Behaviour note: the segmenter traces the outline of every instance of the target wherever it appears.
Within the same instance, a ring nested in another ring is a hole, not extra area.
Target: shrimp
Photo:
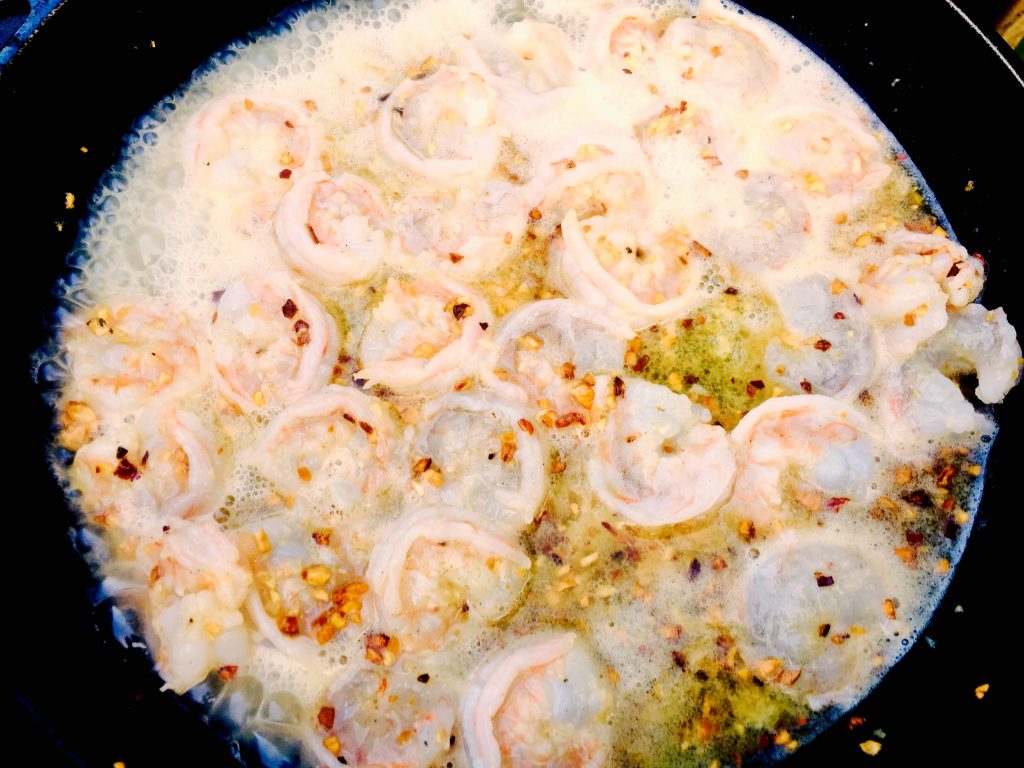
[[[782,522],[791,504],[784,496],[784,482],[792,472],[795,491],[802,505],[822,512],[834,498],[857,503],[870,500],[872,480],[875,470],[875,437],[868,421],[849,406],[822,395],[799,395],[771,398],[747,413],[730,435],[736,453],[738,470],[730,507],[759,528]]]
[[[615,212],[643,213],[653,205],[651,195],[655,185],[649,162],[640,144],[631,136],[615,129],[584,131],[552,144],[539,153],[535,165],[535,174],[524,190],[527,199],[534,202],[534,210],[554,226],[572,209],[581,221],[592,216]]]
[[[274,402],[289,404],[327,382],[338,351],[337,329],[318,301],[304,291],[284,272],[275,272],[264,276],[251,274],[233,281],[220,297],[211,325],[214,363],[214,379],[221,394],[245,413]]]
[[[378,768],[423,768],[444,763],[443,757],[451,748],[457,703],[456,696],[432,681],[427,687],[413,677],[394,670],[361,669],[333,686],[318,714],[315,725],[309,725],[305,741],[322,766],[335,767],[339,762],[352,766],[374,766]],[[340,745],[337,754],[325,745]]]
[[[210,510],[215,500],[213,493],[217,475],[213,459],[215,452],[211,435],[197,416],[180,408],[163,411],[143,410],[133,420],[111,425],[104,433],[77,451],[70,472],[71,484],[82,493],[84,511],[107,526],[118,528],[132,535],[152,535],[171,519],[201,516]]]
[[[657,88],[658,74],[656,58],[659,35],[650,10],[638,4],[603,9],[595,20],[588,37],[585,67],[622,107],[622,112],[628,116],[644,115],[662,104]]]
[[[413,444],[412,496],[470,510],[480,517],[516,527],[528,524],[534,516],[545,492],[545,465],[540,439],[527,413],[519,405],[486,392],[475,394],[461,392],[450,394],[427,405],[421,414]]]
[[[848,704],[870,671],[874,654],[884,652],[886,641],[909,632],[905,623],[888,618],[882,607],[885,599],[897,599],[885,575],[886,568],[899,569],[897,561],[890,555],[891,562],[878,562],[883,555],[862,550],[834,533],[805,532],[785,534],[763,548],[746,576],[740,622],[745,628],[739,639],[745,660],[758,667],[760,661],[773,674],[798,673],[793,684],[815,710],[831,704]],[[888,547],[878,547],[877,553],[889,553]]]
[[[342,174],[333,178],[322,172],[312,172],[300,177],[282,199],[275,221],[275,231],[286,261],[292,268],[308,277],[332,286],[342,286],[369,279],[380,269],[388,248],[386,229],[388,213],[377,189],[370,183],[351,173]]]
[[[458,38],[454,43],[457,52],[468,68],[480,74],[493,86],[499,97],[498,109],[503,121],[514,124],[535,117],[537,112],[567,97],[576,79],[576,73],[570,50],[560,29],[556,26],[527,18],[510,24],[501,35],[482,34],[468,39]]]
[[[186,314],[155,301],[93,310],[85,321],[76,318],[65,330],[65,341],[75,388],[79,390],[74,399],[84,401],[103,415],[118,415],[140,408],[181,401],[197,391],[204,383],[208,363],[199,332]]]
[[[364,597],[370,589],[347,557],[344,537],[337,527],[317,525],[316,519],[300,520],[296,515],[284,515],[265,519],[246,528],[239,537],[240,548],[253,573],[254,583],[246,599],[245,609],[260,635],[275,648],[302,665],[315,668],[319,666],[318,648],[333,641],[337,647],[354,651],[362,634],[364,615]]]
[[[420,273],[438,270],[465,278],[490,271],[516,251],[529,219],[527,201],[520,187],[499,179],[491,179],[480,185],[411,196],[399,201],[394,208],[394,230],[398,236],[392,251],[392,261],[395,266],[410,273]]]
[[[750,128],[747,167],[757,169],[769,165],[790,177],[801,191],[809,195],[836,199],[841,202],[860,199],[881,186],[892,170],[886,159],[883,145],[858,115],[827,107],[794,105],[767,112]]]
[[[504,318],[494,340],[493,351],[481,370],[481,377],[486,385],[513,401],[537,406],[557,414],[586,414],[588,395],[593,395],[597,375],[621,370],[626,350],[626,342],[634,335],[628,325],[611,313],[598,313],[572,300],[552,299],[531,303],[511,313]],[[594,379],[588,384],[587,375]]]
[[[607,727],[601,722],[611,703],[611,696],[604,687],[589,655],[572,632],[560,635],[528,637],[525,642],[498,653],[476,671],[462,700],[460,719],[463,743],[470,763],[475,768],[546,766],[554,768],[587,768],[603,765],[607,757]]]
[[[785,319],[786,332],[781,338],[772,340],[765,350],[765,367],[792,391],[798,391],[809,384],[814,392],[845,400],[857,396],[873,374],[875,362],[874,335],[858,301],[842,282],[815,275],[781,285],[774,292],[774,298]]]
[[[400,395],[433,395],[448,389],[461,379],[472,375],[480,364],[477,347],[494,318],[486,301],[466,287],[449,279],[438,276],[433,278],[389,278],[382,300],[374,308],[359,345],[363,368],[354,375],[370,385],[381,384]]]
[[[658,41],[656,63],[660,70],[659,82],[662,92],[672,95],[679,94],[687,98],[695,96],[706,103],[723,104],[749,108],[757,107],[768,100],[779,78],[779,64],[760,38],[744,24],[741,16],[730,14],[726,16],[681,16],[670,23]]]
[[[979,304],[969,304],[961,309],[950,312],[949,324],[924,346],[923,355],[946,374],[951,375],[966,372],[976,372],[978,381],[975,394],[982,403],[1000,403],[1019,379],[1022,362],[1022,354],[1015,330],[1008,321],[1004,310],[1000,308],[991,311]]]
[[[248,657],[250,644],[241,609],[252,580],[251,574],[241,563],[238,549],[228,536],[209,518],[173,521],[163,532],[141,545],[138,556],[139,565],[149,569],[150,581],[147,594],[157,643],[155,657],[158,669],[168,688],[180,694],[201,682],[211,670],[227,665],[240,665]]]
[[[610,218],[596,216],[580,222],[575,212],[571,210],[561,224],[562,241],[557,253],[554,268],[574,298],[597,309],[613,308],[635,329],[642,329],[655,323],[674,320],[688,311],[699,299],[699,280],[709,253],[701,246],[674,229],[655,236],[645,230],[637,232],[627,226],[618,225]]]
[[[277,491],[287,497],[298,496],[312,501],[325,494],[334,508],[345,511],[372,502],[389,487],[389,468],[394,430],[388,404],[352,388],[330,385],[319,391],[307,395],[286,408],[271,421],[253,450],[253,462],[271,482]]]
[[[509,613],[524,589],[531,570],[531,561],[514,540],[490,530],[453,508],[424,507],[405,514],[380,538],[371,553],[367,573],[385,629],[398,634],[404,647],[411,649],[435,648],[446,635],[463,633],[457,628],[460,620],[476,625],[493,623]]]
[[[219,192],[248,193],[256,189],[275,188],[279,196],[286,188],[288,178],[310,168],[317,151],[317,143],[313,131],[296,105],[278,98],[253,94],[232,94],[210,100],[190,119],[185,132],[185,164],[190,173],[203,184]]]
[[[381,105],[376,127],[379,149],[397,166],[446,186],[460,186],[468,178],[483,178],[492,170],[498,158],[502,134],[496,115],[497,94],[481,75],[465,68],[443,65],[427,76],[417,79],[406,79],[391,92]]]
[[[891,235],[881,249],[874,251],[863,270],[856,289],[867,313],[881,329],[881,334],[889,354],[901,360],[906,359],[922,344],[944,328],[948,321],[947,304],[961,308],[975,299],[983,286],[984,265],[959,245],[944,237],[901,231]]]
[[[728,498],[736,471],[736,460],[725,429],[708,424],[711,415],[704,407],[692,404],[685,395],[677,395],[665,387],[629,377],[621,383],[621,399],[609,414],[607,425],[599,440],[596,456],[588,463],[588,478],[600,500],[632,523],[644,526],[672,525],[694,518],[718,507]]]

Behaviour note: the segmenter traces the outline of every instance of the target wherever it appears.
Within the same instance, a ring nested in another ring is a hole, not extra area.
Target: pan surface
[[[78,220],[101,175],[119,156],[121,141],[136,117],[184,81],[213,52],[262,24],[287,3],[255,0],[232,7],[230,15],[208,16],[206,4],[191,0],[163,4],[66,0],[0,73],[0,128],[4,175],[4,254],[14,271],[5,284],[16,300],[7,331],[15,341],[10,367],[15,387],[11,478],[20,486],[9,498],[7,514],[15,526],[7,544],[16,550],[7,625],[17,647],[12,684],[18,740],[44,765],[182,765],[236,765],[231,746],[170,694],[159,694],[160,683],[143,654],[127,651],[111,636],[109,610],[90,605],[91,575],[67,539],[73,518],[44,461],[51,414],[27,374],[29,354],[45,342],[54,301],[50,291],[76,238]],[[832,65],[863,96],[919,166],[965,247],[984,254],[992,267],[984,302],[1006,307],[1011,322],[1024,325],[1024,309],[1013,293],[1020,280],[1020,179],[1019,116],[1024,94],[1019,75],[948,2],[864,2],[841,9],[826,3],[755,0],[745,5],[784,26]],[[923,638],[851,714],[868,718],[865,726],[850,730],[846,718],[786,761],[791,766],[945,764],[961,750],[980,763],[1008,755],[1010,738],[998,723],[1008,721],[1014,646],[1008,629],[1021,527],[1012,458],[1022,443],[1019,394],[996,412],[1003,431],[992,452],[981,516],[953,583]],[[884,743],[880,755],[868,759],[856,745],[870,737]],[[64,208],[67,191],[81,201],[72,211]],[[989,682],[989,695],[978,701],[974,688]],[[979,2],[972,12],[988,13],[989,3]]]

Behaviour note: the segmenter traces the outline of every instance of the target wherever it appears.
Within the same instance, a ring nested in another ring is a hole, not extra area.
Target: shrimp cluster
[[[91,243],[138,225],[164,230],[166,252],[137,283],[128,264],[100,250],[82,267],[84,291],[61,318],[54,468],[94,536],[104,590],[136,608],[156,669],[169,690],[195,696],[257,745],[267,765],[503,768],[730,763],[773,744],[793,749],[829,708],[851,706],[901,654],[900,640],[920,631],[962,548],[995,425],[993,411],[1018,381],[1023,356],[1007,312],[979,304],[987,267],[924,211],[883,129],[864,107],[763,20],[711,2],[668,13],[644,5],[568,0],[569,11],[461,0],[424,0],[389,8],[366,27],[346,7],[317,8],[279,39],[242,47],[180,97],[127,175],[130,193],[153,173],[171,180],[165,206],[105,205]]]

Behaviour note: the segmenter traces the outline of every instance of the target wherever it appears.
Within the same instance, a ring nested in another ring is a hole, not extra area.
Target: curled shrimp
[[[970,304],[949,313],[949,322],[943,330],[929,341],[923,351],[924,356],[948,375],[974,371],[977,375],[978,382],[975,393],[979,400],[985,403],[1000,403],[1019,379],[1022,364],[1021,347],[1002,307],[991,311],[979,304]]]
[[[376,130],[378,143],[383,153],[399,167],[447,186],[457,186],[468,178],[483,178],[494,167],[500,150],[501,134],[496,115],[497,94],[480,74],[464,68],[445,65],[425,77],[405,80],[396,87],[381,104]]]
[[[664,92],[671,94],[680,93],[686,97],[696,96],[707,103],[755,107],[768,100],[779,78],[779,64],[761,39],[735,14],[717,16],[681,16],[670,23],[658,41],[656,63],[660,71],[659,81]]]
[[[641,526],[656,526],[676,524],[696,517],[716,508],[728,498],[736,471],[736,460],[727,434],[721,427],[708,424],[711,416],[705,408],[692,404],[685,395],[677,395],[665,387],[629,377],[620,385],[621,393],[615,408],[609,412],[605,429],[599,439],[596,456],[588,463],[588,478],[598,497],[630,522]]]
[[[736,454],[738,468],[731,505],[744,518],[761,527],[781,522],[792,504],[784,494],[787,477],[792,472],[798,503],[822,512],[834,498],[857,503],[869,500],[875,467],[875,447],[869,423],[851,407],[823,395],[798,395],[771,398],[747,413],[730,435]]]
[[[155,657],[158,669],[168,688],[180,694],[202,681],[210,671],[225,665],[239,665],[248,657],[250,644],[241,609],[252,580],[251,574],[240,562],[240,551],[227,535],[209,518],[173,521],[165,530],[140,547],[138,561],[149,573],[148,599],[157,643]]]
[[[774,298],[785,320],[786,334],[769,342],[765,352],[765,367],[793,392],[809,384],[814,392],[845,400],[857,396],[873,374],[875,363],[874,333],[857,298],[840,281],[828,279],[820,274],[779,285],[774,291]]]
[[[392,252],[392,263],[410,274],[437,270],[464,278],[492,270],[515,251],[529,220],[527,201],[520,187],[499,179],[489,179],[481,185],[414,195],[397,202],[394,208],[394,230],[398,236]]]
[[[475,672],[462,701],[460,719],[463,742],[470,764],[477,768],[523,768],[542,765],[563,768],[597,767],[604,764],[607,754],[605,726],[600,722],[612,699],[603,686],[592,661],[574,633],[531,637],[522,643],[498,653]]]
[[[352,766],[423,768],[444,763],[443,757],[451,748],[458,698],[433,681],[426,687],[410,675],[395,670],[361,669],[332,686],[316,719],[316,724],[309,726],[305,740],[310,750],[324,767],[335,768],[340,762]],[[324,742],[333,744],[331,737],[341,745],[338,754],[328,749]],[[332,719],[327,721],[319,715],[326,708]]]
[[[199,516],[209,511],[214,503],[213,491],[216,481],[212,437],[198,417],[180,408],[163,411],[141,411],[133,420],[111,425],[104,433],[77,451],[70,472],[71,484],[83,493],[83,510],[108,525],[134,535],[151,535],[169,520]]]
[[[752,562],[743,589],[740,645],[748,662],[796,679],[792,684],[814,709],[849,702],[871,669],[873,655],[884,652],[886,640],[907,632],[906,624],[887,617],[882,602],[897,598],[885,576],[885,568],[900,568],[894,557],[887,563],[832,532],[799,532],[781,536],[763,548],[759,557]],[[878,547],[878,553],[890,551],[885,547]]]
[[[313,172],[300,177],[282,199],[275,222],[275,231],[286,261],[291,267],[306,276],[331,286],[342,286],[368,279],[379,270],[388,249],[386,230],[388,212],[376,187],[350,172],[332,178],[325,173]]]
[[[868,258],[856,288],[865,310],[880,331],[888,352],[898,359],[906,359],[922,344],[944,328],[948,322],[947,305],[963,307],[977,297],[983,285],[984,265],[959,245],[944,237],[901,231],[889,236],[888,240]]]
[[[479,393],[462,392],[449,394],[430,403],[423,409],[412,445],[413,463],[412,493],[416,498],[471,510],[479,517],[517,527],[528,524],[534,516],[545,492],[545,465],[540,439],[527,413],[520,405],[484,391]]]
[[[268,425],[254,448],[253,460],[277,491],[287,497],[300,497],[312,500],[326,495],[333,507],[344,511],[367,503],[386,490],[390,481],[388,469],[394,430],[387,404],[352,388],[330,385],[306,396],[283,409]]]
[[[788,175],[800,190],[810,195],[843,200],[862,197],[880,187],[891,171],[883,145],[860,118],[854,114],[822,106],[794,105],[770,111],[750,130],[751,152],[747,161],[750,168],[760,168],[769,164],[778,172]]]
[[[531,560],[512,538],[492,531],[452,508],[426,507],[409,512],[395,522],[379,540],[370,555],[367,578],[373,588],[381,618],[387,631],[397,633],[406,648],[433,648],[447,635],[464,631],[457,629],[460,618],[473,624],[492,623],[508,613],[524,589],[531,567]]]
[[[310,169],[316,150],[316,141],[312,130],[297,106],[283,99],[253,94],[231,94],[210,100],[190,119],[185,132],[185,163],[193,177],[217,191],[243,193],[273,185],[281,193],[285,190],[288,176]]]
[[[613,315],[598,313],[575,301],[566,299],[552,299],[530,303],[504,317],[494,340],[493,351],[481,370],[481,377],[486,385],[511,400],[551,410],[559,414],[583,413],[588,387],[592,393],[596,378],[588,384],[586,378],[621,370],[626,350],[626,342],[634,335],[628,325]]]
[[[524,191],[527,199],[534,202],[534,209],[554,227],[572,209],[581,220],[597,215],[603,215],[609,212],[645,212],[652,204],[652,191],[655,187],[653,174],[643,149],[631,135],[612,129],[581,132],[558,141],[541,150],[535,163],[536,172]]]
[[[613,219],[596,216],[581,222],[574,211],[570,211],[561,224],[562,246],[557,252],[555,268],[572,296],[583,303],[599,309],[611,307],[637,330],[659,322],[674,320],[689,310],[699,298],[699,280],[709,254],[708,250],[674,229],[657,235],[628,226],[617,225]]]
[[[93,310],[84,322],[76,318],[64,331],[76,393],[74,399],[84,401],[102,414],[112,415],[167,402],[179,402],[199,389],[204,383],[207,362],[197,329],[187,315],[155,301]]]
[[[336,327],[317,300],[305,292],[284,272],[276,272],[265,275],[246,275],[232,282],[220,297],[211,325],[215,382],[224,398],[246,413],[272,403],[289,404],[327,382],[337,355],[338,341]]]
[[[464,286],[445,277],[429,278],[389,278],[382,300],[374,308],[360,343],[360,353],[363,367],[355,376],[371,385],[380,383],[399,395],[436,394],[452,386],[462,378],[472,375],[479,365],[477,352],[480,342],[493,319],[489,306],[484,299]]]

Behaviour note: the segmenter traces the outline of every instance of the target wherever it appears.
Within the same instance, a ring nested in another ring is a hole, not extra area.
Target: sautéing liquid
[[[298,14],[286,30],[237,49],[155,110],[127,151],[116,184],[100,192],[57,339],[64,379],[56,447],[75,456],[58,472],[106,549],[100,569],[110,594],[137,609],[158,670],[172,690],[199,696],[243,735],[258,735],[266,762],[429,765],[647,765],[727,763],[761,749],[784,757],[818,721],[858,700],[897,659],[934,609],[972,520],[994,422],[973,404],[998,403],[1017,379],[1021,351],[1003,313],[977,305],[985,264],[959,247],[932,218],[883,128],[835,75],[777,28],[729,6],[425,2]]]

